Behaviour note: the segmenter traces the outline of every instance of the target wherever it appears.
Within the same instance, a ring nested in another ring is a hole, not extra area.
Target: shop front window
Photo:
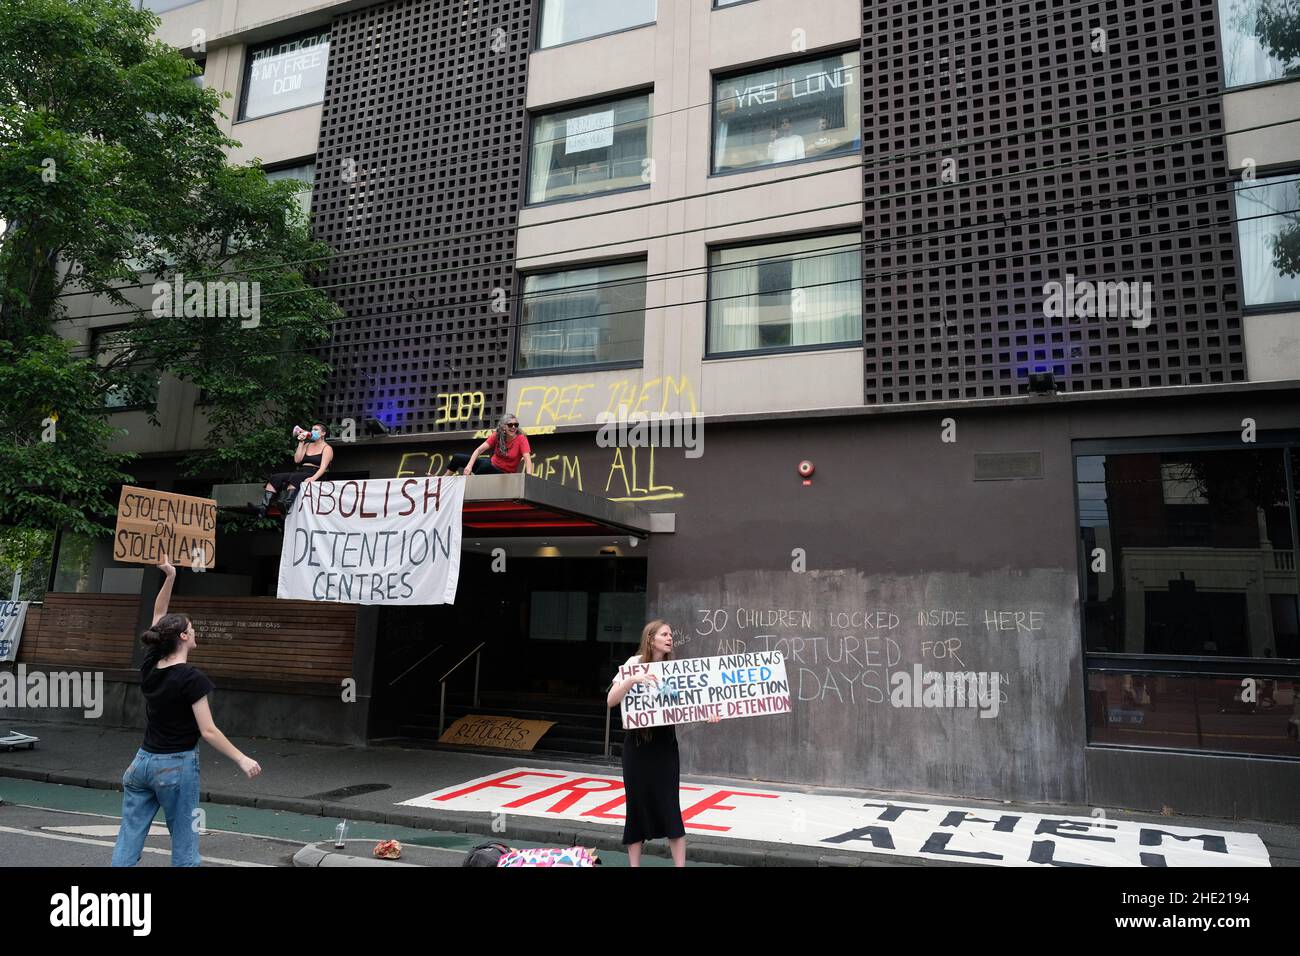
[[[861,148],[859,53],[851,51],[716,79],[714,94],[712,172],[719,173],[855,152]]]
[[[1236,189],[1236,207],[1242,264],[1242,283],[1245,306],[1253,307],[1300,302],[1300,169],[1286,175],[1238,183]]]
[[[1289,497],[1285,449],[1158,451],[1078,456],[1076,468],[1084,580],[1083,620],[1091,742],[1300,756],[1294,736],[1297,681],[1300,677],[1300,614],[1293,533],[1294,504]]]

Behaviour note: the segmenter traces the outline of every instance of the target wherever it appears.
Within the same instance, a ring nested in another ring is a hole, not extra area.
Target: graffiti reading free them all
[[[592,422],[600,411],[616,414],[622,408],[627,416],[666,411],[675,398],[684,412],[699,414],[695,391],[688,377],[665,376],[640,383],[628,377],[608,384],[606,394],[597,393],[595,382],[565,385],[541,384],[521,387],[514,411],[530,438],[554,433],[556,425]],[[538,477],[591,493],[603,494],[611,500],[633,502],[669,500],[684,497],[684,492],[671,484],[656,480],[656,448],[614,448],[581,453],[536,454],[534,460]],[[438,396],[439,424],[482,420],[486,399],[483,392],[462,392]],[[404,452],[397,467],[395,478],[433,476],[446,471],[452,451]],[[494,432],[491,428],[475,431],[475,439],[485,439]]]

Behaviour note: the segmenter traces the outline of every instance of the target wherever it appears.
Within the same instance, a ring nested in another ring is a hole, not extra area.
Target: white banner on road
[[[679,799],[684,827],[691,834],[813,847],[828,855],[852,851],[992,866],[1117,867],[1269,867],[1269,852],[1258,833],[1203,827],[1191,819],[1172,824],[1053,813],[1047,806],[1030,813],[1018,807],[920,803],[877,796],[844,796],[769,790],[746,786],[744,780],[721,786],[697,781],[680,786]],[[572,771],[553,766],[504,770],[402,802],[399,806],[511,816],[518,815],[623,827],[626,794],[618,772]]]
[[[628,664],[621,667],[617,679],[621,681],[633,676],[652,675],[658,678],[657,685],[647,680],[633,685],[622,701],[622,720],[624,729],[640,728],[705,721],[714,717],[725,719],[790,712],[789,688],[783,654],[778,651],[722,656],[679,659],[642,664]]]
[[[277,594],[279,598],[379,605],[424,605],[454,603],[458,581],[462,535],[462,512],[466,477],[383,479],[363,481],[318,481],[305,484],[286,519]]]
[[[26,615],[30,601],[0,601],[0,663],[15,662]]]

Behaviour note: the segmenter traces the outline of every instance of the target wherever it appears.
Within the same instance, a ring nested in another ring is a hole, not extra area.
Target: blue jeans
[[[195,814],[199,801],[199,757],[196,749],[172,754],[155,754],[139,750],[123,777],[123,807],[121,823],[112,858],[112,867],[130,867],[138,863],[153,820],[159,808],[163,810],[171,838],[172,863],[173,867],[196,867],[200,865],[198,822]]]

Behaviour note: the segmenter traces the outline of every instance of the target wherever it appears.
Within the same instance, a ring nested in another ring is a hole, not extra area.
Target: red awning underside
[[[506,501],[466,501],[463,506],[462,525],[465,532],[481,536],[581,536],[625,533],[600,522],[579,516],[548,509],[528,502]]]

